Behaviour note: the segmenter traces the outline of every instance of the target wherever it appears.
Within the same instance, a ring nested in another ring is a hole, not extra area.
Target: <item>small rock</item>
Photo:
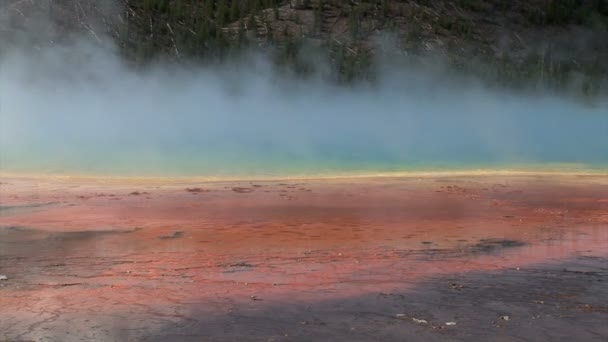
[[[235,187],[231,190],[237,193],[250,193],[254,191],[254,189],[248,188],[239,187]]]
[[[505,316],[501,316],[500,318],[505,321],[509,321],[510,317],[507,315],[503,315]]]
[[[454,326],[458,323],[454,322],[446,322],[445,325],[448,326]]]
[[[428,321],[427,321],[423,319],[412,318],[412,320],[414,323],[421,324],[428,324]]]
[[[197,187],[193,187],[195,188],[186,188],[185,191],[192,193],[196,193],[209,192],[209,190],[207,190]]]
[[[183,236],[183,232],[179,231],[176,231],[171,234],[158,237],[161,239],[175,239],[179,238]]]
[[[402,318],[406,316],[405,314],[396,314],[395,316],[399,318]]]
[[[8,280],[8,277],[5,275],[0,275],[0,280]]]

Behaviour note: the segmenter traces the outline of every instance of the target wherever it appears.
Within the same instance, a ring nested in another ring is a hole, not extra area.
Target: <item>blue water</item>
[[[54,62],[55,73],[43,73],[24,62],[14,61],[14,67],[0,70],[0,172],[32,172],[36,173],[167,176],[272,176],[375,173],[379,172],[468,169],[608,169],[608,106],[602,100],[591,105],[552,96],[530,97],[492,92],[468,83],[411,80],[401,73],[372,88],[346,89],[315,82],[286,81],[263,73],[198,71],[134,73],[112,63],[89,65],[85,69],[74,71],[59,61]]]

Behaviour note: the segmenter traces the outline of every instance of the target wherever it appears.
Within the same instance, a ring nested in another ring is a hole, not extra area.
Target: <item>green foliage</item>
[[[470,10],[476,12],[483,12],[481,13],[489,12],[492,8],[491,3],[490,5],[487,1],[481,0],[458,0],[457,2],[459,6],[465,9]]]
[[[365,51],[354,47],[350,47],[341,43],[333,42],[326,46],[330,54],[333,68],[334,75],[333,73],[334,80],[344,84],[349,84],[361,80],[373,81],[375,73],[373,59],[369,51]]]
[[[361,9],[360,9],[356,7],[351,9],[351,11],[348,18],[348,25],[349,31],[353,39],[357,39],[360,38],[361,34],[361,23],[362,13]]]
[[[299,5],[311,12],[300,17],[301,12],[292,11],[289,17],[279,18],[279,8],[283,6],[289,8],[288,1],[270,0],[131,0],[124,16],[124,25],[116,30],[122,53],[135,64],[144,64],[157,58],[203,62],[237,55],[241,50],[257,47],[260,34],[267,34],[267,41],[277,45],[272,53],[277,66],[294,71],[297,75],[310,75],[319,68],[308,56],[304,26],[308,25],[315,37],[328,39],[317,54],[324,54],[331,63],[333,80],[345,83],[374,78],[374,55],[362,46],[369,42],[370,35],[378,30],[394,32],[402,40],[401,45],[407,48],[407,59],[425,55],[425,42],[438,37],[451,48],[447,58],[455,57],[451,67],[454,71],[474,74],[490,84],[500,84],[518,89],[530,86],[550,88],[561,91],[572,85],[577,79],[576,87],[581,93],[594,95],[601,91],[602,81],[608,73],[605,61],[582,65],[569,60],[561,60],[548,54],[543,57],[534,55],[522,60],[511,60],[508,56],[498,57],[483,49],[487,42],[477,42],[484,33],[476,29],[476,18],[507,12],[524,14],[522,24],[543,25],[595,25],[599,22],[608,24],[608,0],[548,0],[529,2],[505,0],[486,1],[478,0],[455,0],[452,6],[440,6],[433,0],[400,1],[396,0],[362,0],[348,3],[335,0],[300,0]],[[340,44],[335,43],[328,27],[327,13],[331,13],[331,24],[337,14],[347,30],[346,35],[339,37]],[[478,52],[465,52],[477,58],[463,57],[463,42],[472,45]],[[588,49],[603,49],[606,43],[598,42]]]
[[[231,22],[233,22],[237,21],[240,17],[240,8],[237,1],[232,1],[231,4],[229,17]]]
[[[548,0],[540,7],[531,9],[528,14],[530,20],[533,24],[540,25],[552,25],[556,26],[575,25],[586,25],[590,26],[594,25],[594,19],[608,23],[608,1],[604,0]]]

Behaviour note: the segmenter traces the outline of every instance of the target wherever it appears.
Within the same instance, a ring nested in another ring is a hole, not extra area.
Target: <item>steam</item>
[[[385,65],[376,84],[351,87],[340,87],[319,79],[298,80],[275,72],[263,55],[253,55],[238,63],[213,67],[155,65],[141,72],[128,67],[112,47],[103,47],[89,39],[81,39],[74,43],[47,48],[34,52],[14,47],[0,55],[0,172],[28,172],[70,174],[248,176],[366,172],[447,168],[509,168],[531,165],[577,164],[587,168],[608,166],[608,113],[605,101],[591,106],[548,95],[534,97],[490,90],[471,80],[455,79],[440,71],[423,71]]]

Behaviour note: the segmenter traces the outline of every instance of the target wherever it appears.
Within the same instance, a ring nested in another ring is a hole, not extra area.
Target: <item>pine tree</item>
[[[222,28],[225,24],[227,13],[227,7],[224,0],[219,0],[217,4],[216,14],[215,16],[218,27]]]
[[[239,20],[240,16],[240,11],[238,3],[238,1],[234,0],[231,1],[230,16],[230,21],[233,22]]]

